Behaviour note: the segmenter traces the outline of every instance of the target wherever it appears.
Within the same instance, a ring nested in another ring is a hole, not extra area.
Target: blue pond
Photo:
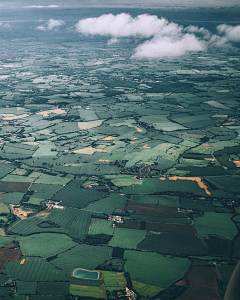
[[[88,279],[97,280],[99,276],[99,272],[95,271],[89,271],[79,268],[77,269],[75,269],[73,273],[73,276],[79,278],[84,279]]]

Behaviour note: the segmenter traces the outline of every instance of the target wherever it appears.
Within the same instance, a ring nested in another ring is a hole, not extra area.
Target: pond
[[[86,279],[96,280],[99,279],[99,272],[95,271],[90,271],[79,268],[77,269],[75,269],[73,273],[73,276],[77,278]]]

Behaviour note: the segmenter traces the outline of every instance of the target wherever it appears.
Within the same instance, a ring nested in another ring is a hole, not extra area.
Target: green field
[[[19,237],[17,238],[20,244],[20,246],[24,255],[33,256],[39,256],[47,258],[48,257],[53,256],[57,254],[65,251],[69,249],[78,245],[78,244],[74,242],[71,238],[64,234],[45,233],[41,233],[39,234],[33,234],[29,236],[25,236]],[[51,247],[48,246],[51,244]]]
[[[140,295],[144,297],[152,297],[159,293],[160,292],[164,290],[164,288],[158,286],[154,286],[150,285],[135,281],[132,281],[133,287],[136,292]]]
[[[124,273],[118,272],[105,271],[101,271],[101,272],[103,275],[104,283],[106,290],[112,291],[116,290],[125,289],[126,287],[127,281],[126,283],[126,278],[124,277]]]
[[[190,260],[183,258],[164,256],[156,253],[148,252],[126,250],[124,255],[124,259],[127,259],[125,266],[125,271],[129,273],[133,281],[141,282],[146,284],[159,286],[165,288],[183,277],[189,268],[191,264]]]
[[[238,231],[235,225],[230,219],[233,215],[232,215],[228,213],[220,213],[206,212],[205,211],[204,216],[194,219],[194,225],[200,237],[205,237],[210,234],[219,236],[231,240],[237,235]]]
[[[113,222],[111,221],[100,219],[93,219],[90,225],[90,230],[88,234],[90,235],[101,234],[112,235],[114,231],[113,224]]]
[[[129,249],[137,249],[137,246],[141,241],[145,239],[147,232],[143,230],[128,229],[122,228],[115,228],[114,236],[113,237],[110,241],[108,245],[112,247],[117,247]]]

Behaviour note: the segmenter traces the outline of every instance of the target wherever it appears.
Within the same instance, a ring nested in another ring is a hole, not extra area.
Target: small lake
[[[77,269],[75,269],[73,273],[73,276],[77,278],[86,279],[97,280],[99,277],[99,272],[95,271],[90,271],[79,268]]]

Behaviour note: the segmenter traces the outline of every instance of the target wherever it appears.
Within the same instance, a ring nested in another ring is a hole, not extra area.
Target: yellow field
[[[127,288],[126,287],[126,279],[123,272],[116,272],[106,271],[102,271],[104,282],[106,289],[107,290],[111,291],[115,290],[119,290]]]
[[[95,120],[97,121],[82,122],[78,122],[78,126],[80,130],[85,130],[100,126],[104,120]]]
[[[148,297],[152,297],[156,295],[163,290],[164,290],[164,288],[157,286],[153,286],[139,282],[135,281],[132,281],[133,286],[134,290],[136,290],[141,296]]]
[[[88,297],[101,298],[106,299],[106,292],[104,286],[97,287],[93,286],[87,286],[77,285],[71,284],[69,290],[70,293],[76,296]]]

